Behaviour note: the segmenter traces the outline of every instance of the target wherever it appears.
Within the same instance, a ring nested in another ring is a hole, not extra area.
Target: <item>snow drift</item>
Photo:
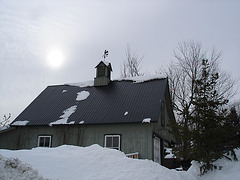
[[[22,161],[17,158],[6,158],[1,155],[0,156],[0,179],[3,180],[12,180],[10,179],[18,180],[22,179],[27,180],[45,180],[43,177],[38,175],[38,171],[32,169],[32,168],[29,164],[23,163],[22,162]]]
[[[127,158],[125,154],[117,150],[100,147],[99,145],[94,145],[87,147],[81,147],[66,145],[54,148],[34,148],[31,150],[0,150],[0,154],[2,154],[0,164],[0,179],[30,179],[29,177],[33,177],[32,179],[43,179],[43,177],[55,180],[57,179],[61,180],[96,179],[118,180],[123,179],[128,179],[135,180],[133,179],[150,180],[154,179],[161,180],[212,180],[219,179],[217,180],[228,179],[235,180],[240,179],[240,163],[226,160],[220,160],[216,163],[221,163],[223,167],[223,170],[209,173],[201,177],[198,176],[199,170],[199,165],[195,161],[193,165],[188,171],[183,171],[179,172],[175,170],[170,170],[160,165],[149,160],[142,160]],[[26,171],[19,170],[6,166],[6,162],[10,159],[13,161],[17,160],[17,165],[20,169],[25,167]],[[31,165],[22,165],[22,161]],[[240,151],[237,151],[237,155],[239,158]],[[11,176],[15,174],[19,174],[19,176]],[[12,158],[18,158],[18,160],[14,159]]]

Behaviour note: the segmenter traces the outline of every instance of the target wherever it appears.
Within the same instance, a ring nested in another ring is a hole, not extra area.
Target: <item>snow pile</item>
[[[18,150],[14,151],[6,150],[0,150],[0,154],[2,154],[6,157],[11,157],[18,158],[25,162],[31,164],[33,168],[38,170],[38,172],[46,177],[56,180],[56,179],[63,180],[83,180],[94,179],[118,180],[126,179],[137,180],[141,179],[142,180],[162,179],[167,180],[193,180],[197,178],[187,172],[180,173],[174,170],[170,170],[155,163],[149,160],[142,160],[127,158],[125,154],[117,150],[100,147],[99,145],[94,145],[87,147],[81,147],[64,145],[56,148],[35,148],[31,150]]]
[[[238,161],[232,161],[228,160],[225,158],[220,159],[213,163],[215,164],[213,165],[222,166],[222,169],[220,170],[216,170],[212,172],[209,172],[202,176],[202,179],[199,180],[227,180],[225,179],[234,180],[239,180],[240,178],[240,148],[239,150],[235,150],[236,156],[237,154]],[[188,171],[191,173],[195,173],[195,172],[199,173],[199,170],[200,164],[193,160],[192,165]]]
[[[38,175],[38,171],[32,169],[32,168],[30,165],[22,163],[18,158],[7,158],[3,157],[0,153],[0,179],[3,180],[10,180],[8,179],[20,180],[24,179],[25,180],[44,180],[44,178],[43,177]]]
[[[80,179],[82,180],[93,179],[116,180],[120,179],[133,180],[137,179],[146,180],[205,180],[223,180],[227,179],[236,180],[240,180],[240,161],[231,161],[224,159],[219,160],[215,163],[223,166],[222,170],[217,170],[206,174],[202,177],[198,176],[199,172],[199,165],[197,162],[193,161],[192,165],[188,171],[181,171],[171,170],[149,160],[142,160],[127,158],[125,154],[117,150],[100,147],[99,145],[94,145],[87,147],[81,147],[66,145],[54,148],[35,148],[31,150],[17,150],[13,151],[0,149],[0,154],[4,155],[0,157],[0,179],[44,179],[38,176],[38,172],[45,177],[55,180],[76,180]],[[238,149],[237,153],[237,157],[240,158],[240,152]],[[31,166],[22,163],[21,161],[31,164]]]

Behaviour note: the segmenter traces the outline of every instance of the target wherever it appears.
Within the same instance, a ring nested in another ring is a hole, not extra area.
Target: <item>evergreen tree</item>
[[[239,117],[237,113],[236,108],[233,106],[230,110],[230,112],[227,117],[228,117],[228,121],[227,124],[234,126],[238,126],[240,122],[239,121]]]
[[[204,163],[200,169],[202,175],[209,170],[217,167],[212,164],[216,160],[223,157],[225,153],[229,151],[234,152],[234,148],[238,147],[235,143],[231,144],[231,140],[236,134],[236,129],[232,126],[227,125],[228,118],[226,118],[227,110],[223,108],[228,102],[228,100],[218,94],[217,87],[218,80],[219,76],[218,73],[211,74],[210,71],[208,60],[202,60],[202,73],[199,79],[196,80],[196,85],[194,91],[195,95],[193,99],[193,112],[189,120],[190,124],[190,131],[189,136],[191,143],[188,150],[190,158],[198,161]]]
[[[225,129],[228,130],[229,134],[229,138],[225,145],[229,150],[234,157],[235,160],[237,160],[237,158],[233,150],[235,148],[239,148],[240,146],[240,125],[239,120],[240,122],[240,117],[239,117],[235,108],[236,107],[232,107],[230,110],[230,112],[227,116],[225,122]]]

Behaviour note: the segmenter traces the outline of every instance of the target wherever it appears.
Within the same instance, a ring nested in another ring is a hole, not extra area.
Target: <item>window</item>
[[[97,69],[97,76],[100,77],[105,76],[105,67],[103,66],[99,66]]]
[[[111,148],[114,149],[120,150],[120,135],[105,135],[105,147]]]
[[[51,136],[38,136],[38,147],[51,147]]]

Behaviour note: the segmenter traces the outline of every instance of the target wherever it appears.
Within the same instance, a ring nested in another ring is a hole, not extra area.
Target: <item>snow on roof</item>
[[[11,126],[8,125],[6,126],[4,126],[0,127],[0,131],[2,131],[7,129]]]
[[[133,81],[135,83],[141,83],[149,81],[159,79],[163,79],[167,77],[160,75],[147,75],[145,76],[137,76],[133,77],[121,78],[113,79],[113,81]],[[94,85],[94,80],[90,80],[88,81],[73,83],[66,83],[66,85],[82,87],[93,87]]]
[[[52,126],[54,124],[74,124],[74,121],[72,121],[69,123],[67,123],[69,117],[76,111],[77,107],[77,105],[73,105],[75,106],[72,106],[69,108],[63,111],[63,115],[62,115],[58,118],[62,118],[54,122],[52,122],[48,125]]]
[[[107,66],[111,65],[110,64],[110,62],[103,60],[105,61],[101,61]]]
[[[142,123],[150,123],[151,119],[152,118],[146,118],[142,120]]]
[[[79,124],[84,124],[84,121],[80,121]]]
[[[30,122],[26,120],[24,121],[17,121],[12,124],[12,125],[17,126],[23,126],[28,125],[26,124]]]
[[[148,81],[159,79],[163,79],[167,77],[165,77],[160,75],[147,75],[145,76],[141,76],[129,77],[120,79],[116,79],[116,81],[121,81],[126,80],[133,81],[135,83],[142,83]]]
[[[87,91],[80,91],[82,92],[78,92],[77,95],[76,101],[81,101],[87,99],[87,97],[91,94]]]
[[[94,81],[93,80],[89,80],[89,81],[80,82],[76,83],[66,83],[66,85],[74,86],[83,87],[90,87],[94,86]]]

